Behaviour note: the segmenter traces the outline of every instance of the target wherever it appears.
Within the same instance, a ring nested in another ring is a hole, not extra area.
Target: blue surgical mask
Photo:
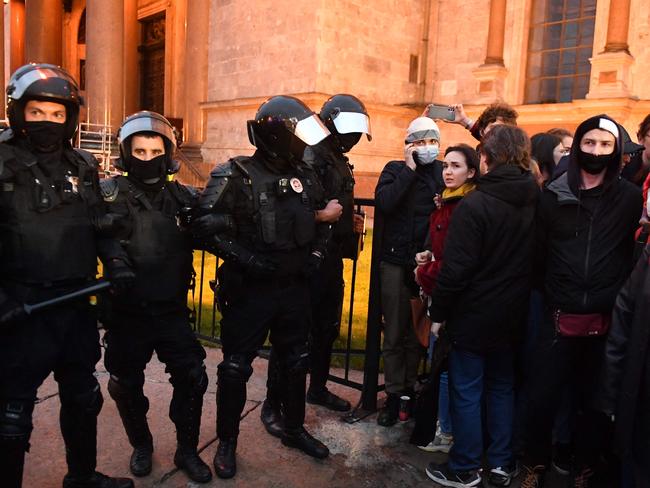
[[[415,151],[417,155],[416,162],[418,164],[425,165],[432,164],[437,157],[439,153],[439,147],[436,145],[427,144],[429,145],[417,146]]]

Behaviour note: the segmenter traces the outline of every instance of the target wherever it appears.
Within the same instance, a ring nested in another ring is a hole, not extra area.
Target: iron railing
[[[368,305],[366,313],[365,335],[362,347],[353,347],[355,299],[357,294],[358,259],[352,260],[349,291],[344,299],[347,303],[347,316],[342,318],[342,332],[346,337],[344,346],[333,349],[333,357],[341,358],[343,375],[330,374],[329,380],[360,391],[359,401],[354,410],[345,416],[344,420],[354,422],[377,410],[377,393],[385,388],[379,382],[381,347],[381,336],[382,320],[379,297],[379,261],[383,227],[381,213],[375,212],[373,226],[372,249],[363,251],[364,253],[371,252]],[[208,343],[221,344],[219,321],[220,315],[217,308],[214,291],[207,283],[215,283],[218,259],[202,251],[196,277],[196,284],[190,300],[194,304],[195,314],[195,331],[198,337]],[[357,198],[355,202],[357,212],[362,213],[375,206],[374,200]],[[353,358],[363,358],[363,371],[361,380],[353,378],[353,362]],[[268,345],[260,352],[260,356],[268,358]]]

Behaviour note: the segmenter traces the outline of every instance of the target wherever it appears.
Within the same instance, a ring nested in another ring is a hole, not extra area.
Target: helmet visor
[[[16,80],[13,85],[13,89],[9,95],[12,99],[16,100],[20,99],[27,89],[35,82],[55,78],[61,79],[71,84],[71,87],[77,87],[76,81],[65,73],[61,71],[48,68],[37,68],[26,73]],[[41,95],[54,98],[63,98],[61,93],[48,93],[45,92]]]
[[[172,127],[163,121],[152,117],[144,116],[129,120],[123,124],[119,131],[118,138],[120,144],[131,136],[143,132],[150,132],[155,133],[167,139],[172,144],[172,150],[176,149],[176,139]]]
[[[333,122],[336,129],[340,134],[355,133],[363,133],[367,135],[370,141],[372,135],[371,133],[369,117],[365,114],[356,112],[341,112],[333,118]]]
[[[313,115],[299,121],[295,126],[294,131],[294,135],[296,136],[308,145],[315,145],[327,137],[330,133],[318,116]]]

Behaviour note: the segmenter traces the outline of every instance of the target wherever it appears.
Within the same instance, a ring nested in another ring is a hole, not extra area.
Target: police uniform
[[[146,418],[149,402],[143,391],[145,369],[154,352],[166,366],[174,390],[168,414],[176,426],[177,450],[173,461],[195,481],[205,482],[212,478],[209,468],[197,455],[203,398],[209,382],[203,362],[206,355],[191,327],[186,297],[193,280],[193,239],[188,229],[181,226],[180,216],[183,209],[193,208],[198,197],[196,191],[175,181],[165,181],[170,166],[174,135],[168,121],[158,114],[142,111],[129,117],[121,127],[119,135],[122,154],[118,165],[130,173],[102,181],[101,190],[111,224],[107,230],[120,240],[136,273],[135,281],[128,291],[108,297],[102,321],[108,330],[105,337],[106,348],[105,365],[110,374],[108,389],[117,406],[129,440],[134,449],[130,464],[131,472],[139,477],[149,474],[152,468],[153,439]],[[166,146],[163,164],[158,165],[157,161],[139,161],[131,155],[130,139],[139,133],[130,130],[150,129],[147,134],[159,134]],[[160,171],[150,184],[135,172],[134,164],[152,165]]]
[[[101,215],[97,165],[91,154],[66,148],[44,157],[33,152],[26,140],[13,138],[10,130],[4,133],[0,145],[0,280],[2,292],[18,303],[37,303],[83,287],[96,278],[98,253],[106,259],[125,257],[116,241],[95,236],[94,220]],[[27,449],[32,426],[32,414],[38,388],[52,371],[58,384],[61,404],[60,425],[65,443],[69,480],[93,476],[96,464],[96,418],[102,406],[102,396],[94,372],[100,353],[96,314],[85,297],[33,314],[4,327],[0,345],[0,475],[9,486],[20,486],[22,474],[14,471],[23,464],[23,451]],[[109,486],[132,486],[130,483]]]

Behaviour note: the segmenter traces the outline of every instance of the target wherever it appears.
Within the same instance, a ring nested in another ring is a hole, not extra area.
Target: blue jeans
[[[512,442],[514,399],[513,387],[514,379],[514,355],[512,351],[502,351],[483,354],[478,354],[465,350],[453,348],[449,356],[449,370],[451,418],[453,427],[454,443],[449,454],[449,468],[454,471],[466,471],[480,469],[483,446],[483,431],[481,411],[482,396],[485,397],[487,430],[490,440],[487,450],[487,460],[490,468],[511,466],[512,460]]]
[[[450,400],[449,389],[448,372],[443,372],[440,376],[440,383],[438,405],[438,418],[441,432],[447,434],[452,434],[452,424],[450,412]]]

